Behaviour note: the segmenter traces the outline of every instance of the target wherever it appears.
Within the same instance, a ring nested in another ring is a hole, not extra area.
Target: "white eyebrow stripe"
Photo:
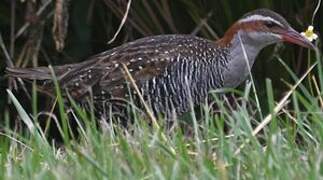
[[[241,23],[243,22],[258,21],[271,21],[275,22],[275,23],[280,25],[283,26],[280,22],[272,18],[267,16],[257,15],[254,15],[250,16],[240,20],[239,22]]]

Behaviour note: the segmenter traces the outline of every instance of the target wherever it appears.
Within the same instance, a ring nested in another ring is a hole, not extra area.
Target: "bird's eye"
[[[271,28],[279,26],[279,25],[276,24],[276,23],[269,21],[264,23],[266,27]]]

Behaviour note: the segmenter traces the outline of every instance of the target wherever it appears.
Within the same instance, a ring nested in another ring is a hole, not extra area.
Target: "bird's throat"
[[[230,43],[231,44],[226,47],[229,47],[229,59],[227,67],[224,71],[224,87],[231,88],[233,88],[241,84],[250,74],[251,69],[257,56],[261,50],[265,47],[252,41],[246,37],[244,33],[236,33],[233,37]]]

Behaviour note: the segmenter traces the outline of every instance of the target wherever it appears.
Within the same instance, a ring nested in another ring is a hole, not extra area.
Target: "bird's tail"
[[[46,67],[38,67],[36,68],[6,68],[6,72],[7,76],[16,78],[20,78],[26,80],[47,80],[52,79],[51,72],[50,74],[50,69]]]
[[[14,89],[18,89],[18,85],[17,83],[18,81],[22,88],[26,93],[30,98],[30,96],[27,91],[24,83],[20,80],[19,79],[21,79],[28,82],[36,80],[37,85],[37,90],[51,96],[52,95],[51,88],[53,84],[52,79],[52,75],[50,69],[47,67],[26,68],[11,68],[7,67],[6,70],[6,76],[9,77],[9,87],[13,87]],[[16,78],[19,78],[17,82]]]

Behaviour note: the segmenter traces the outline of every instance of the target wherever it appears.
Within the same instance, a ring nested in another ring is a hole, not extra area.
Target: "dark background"
[[[222,36],[228,27],[245,13],[251,10],[259,8],[269,8],[279,13],[288,20],[295,29],[303,32],[311,22],[312,15],[317,4],[315,0],[193,0],[133,0],[127,21],[114,42],[110,44],[106,44],[113,36],[118,28],[126,8],[128,0],[64,0],[62,6],[67,10],[58,15],[64,19],[57,24],[63,29],[63,33],[53,33],[53,29],[55,9],[55,4],[61,1],[54,1],[45,6],[46,0],[27,0],[23,3],[19,0],[0,0],[0,30],[4,43],[14,64],[18,67],[31,67],[51,64],[56,65],[79,62],[92,55],[138,38],[151,35],[175,33],[182,33],[186,34],[193,33],[199,36],[215,40]],[[288,87],[281,81],[293,82],[289,74],[277,59],[277,56],[281,57],[293,70],[299,77],[315,59],[308,59],[308,50],[292,45],[274,45],[264,50],[259,56],[253,69],[253,73],[260,96],[265,94],[265,78],[272,79],[276,97],[280,96]],[[1,49],[0,58],[0,120],[8,108],[5,89],[9,86],[4,74],[7,59]],[[314,25],[319,34],[323,34],[323,12],[321,7],[314,21]],[[60,51],[56,50],[54,36],[63,37],[65,32],[65,47]],[[26,23],[30,24],[19,37],[13,38]],[[36,14],[43,7],[42,13]],[[29,102],[25,101],[27,107]]]

